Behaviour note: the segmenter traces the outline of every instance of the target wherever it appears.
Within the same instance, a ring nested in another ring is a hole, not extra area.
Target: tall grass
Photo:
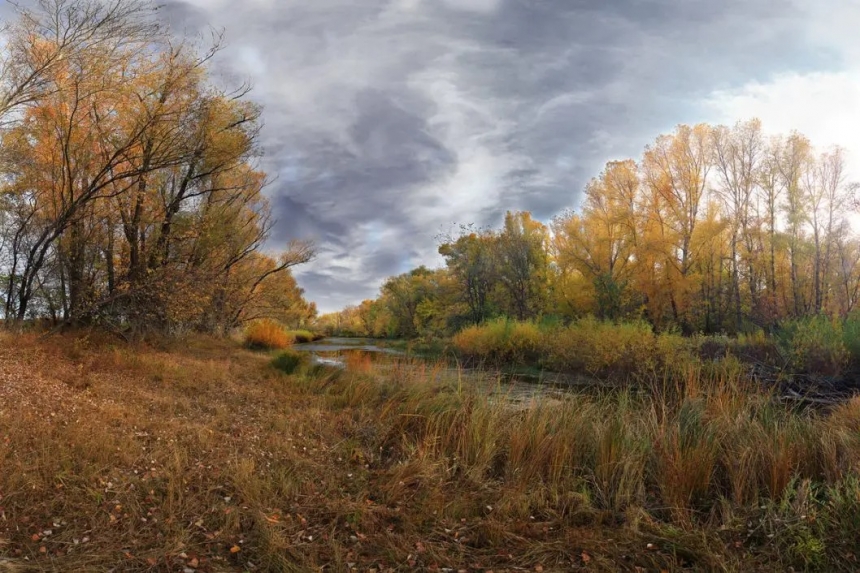
[[[838,408],[831,414],[803,411],[781,404],[740,377],[736,361],[727,360],[725,364],[687,371],[689,379],[675,378],[675,386],[654,379],[648,390],[574,394],[564,400],[538,400],[521,407],[457,384],[455,377],[443,382],[420,378],[397,378],[397,391],[383,390],[390,378],[381,372],[351,377],[337,390],[327,387],[326,392],[362,394],[362,400],[348,400],[355,407],[374,412],[376,424],[387,429],[372,446],[424,476],[421,480],[454,480],[468,490],[478,484],[497,483],[504,493],[495,502],[513,518],[524,518],[540,510],[564,517],[575,506],[575,521],[601,511],[622,519],[632,510],[644,510],[652,519],[689,531],[718,527],[732,532],[740,519],[765,519],[764,528],[805,526],[804,512],[814,511],[823,522],[814,540],[803,532],[781,538],[790,566],[809,567],[817,563],[833,563],[842,534],[860,532],[860,520],[839,514],[848,505],[860,503],[845,492],[855,492],[860,451],[860,402],[854,401]],[[481,510],[468,504],[447,504],[451,517],[469,519]],[[816,498],[795,504],[800,483],[816,492]]]
[[[262,350],[269,350],[282,349],[294,343],[294,339],[278,322],[267,319],[263,319],[252,322],[245,330],[244,335],[244,340],[245,344],[248,348]]]
[[[0,481],[5,519],[0,519],[0,559],[28,557],[38,570],[250,570],[249,561],[258,570],[423,570],[474,568],[501,570],[599,570],[852,571],[860,549],[860,397],[823,412],[786,406],[745,377],[737,359],[677,361],[636,374],[641,384],[522,399],[498,383],[489,389],[443,363],[354,361],[346,372],[308,368],[229,347],[222,341],[186,344],[170,350],[76,343],[68,338],[46,343],[26,337],[6,340],[0,388],[15,389],[16,406],[0,415]],[[672,338],[652,335],[649,344],[673,346]],[[60,376],[78,372],[87,385]]]

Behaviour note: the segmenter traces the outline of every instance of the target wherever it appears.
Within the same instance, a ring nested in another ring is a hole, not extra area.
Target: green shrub
[[[286,350],[279,353],[272,361],[272,365],[286,374],[290,375],[295,373],[302,366],[309,362],[309,357],[304,353],[292,350]]]
[[[787,353],[792,370],[800,373],[839,376],[847,369],[851,356],[845,343],[841,322],[824,316],[817,316],[808,318],[787,321],[781,325],[779,337]]]
[[[300,344],[303,343],[308,343],[322,338],[323,337],[307,330],[293,330],[288,332],[295,342]]]
[[[847,318],[843,324],[843,342],[849,354],[851,366],[853,370],[860,370],[860,316],[853,314]]]

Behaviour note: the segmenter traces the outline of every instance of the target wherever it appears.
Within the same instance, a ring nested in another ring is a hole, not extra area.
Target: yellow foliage
[[[665,334],[656,335],[646,322],[614,323],[585,318],[566,326],[541,327],[534,323],[498,319],[482,325],[469,327],[454,335],[453,346],[465,360],[496,364],[540,366],[552,371],[584,374],[600,378],[623,379],[647,374],[679,362],[686,362],[692,358],[689,342],[679,335]]]
[[[265,319],[253,322],[246,329],[244,338],[246,346],[250,348],[267,350],[276,349],[282,349],[293,344],[294,340],[284,328],[278,323],[271,320]]]
[[[454,347],[467,359],[474,359],[496,363],[509,363],[520,364],[526,362],[532,362],[537,356],[542,344],[542,334],[537,325],[531,322],[519,322],[506,319],[498,319],[483,325],[468,327],[456,335],[453,340]]]

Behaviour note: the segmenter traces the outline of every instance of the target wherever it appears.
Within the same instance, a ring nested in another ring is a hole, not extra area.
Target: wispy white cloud
[[[777,75],[768,81],[748,83],[736,89],[717,91],[707,100],[706,105],[712,109],[716,119],[727,123],[754,117],[761,119],[765,130],[774,133],[785,133],[796,130],[806,135],[818,147],[842,146],[846,149],[847,166],[851,177],[860,180],[860,66],[856,69],[836,72],[785,73]]]

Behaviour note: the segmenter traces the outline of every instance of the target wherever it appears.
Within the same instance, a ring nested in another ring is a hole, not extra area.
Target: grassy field
[[[271,354],[252,352],[231,341],[197,338],[158,345],[129,346],[97,335],[19,336],[3,335],[0,348],[0,570],[69,571],[486,571],[718,571],[857,570],[860,540],[860,399],[824,412],[792,410],[749,384],[732,361],[706,367],[686,365],[635,390],[577,395],[516,405],[473,389],[446,366],[419,363],[375,364],[356,356],[346,373],[302,366],[290,375],[274,367]],[[275,362],[294,369],[293,359]]]

